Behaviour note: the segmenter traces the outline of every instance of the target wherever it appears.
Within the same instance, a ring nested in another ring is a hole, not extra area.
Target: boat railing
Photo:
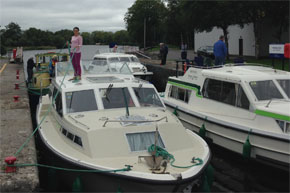
[[[75,124],[76,123],[83,126],[84,127],[89,130],[90,128],[90,127],[80,122],[74,118],[70,115],[67,116],[72,119],[74,122],[75,120]]]
[[[215,66],[207,66],[209,65],[202,66],[196,65],[194,60],[187,60],[181,59],[183,60],[175,60],[176,64],[176,77],[180,76],[179,75],[180,70],[179,69],[179,64],[181,63],[180,67],[181,66],[182,67],[181,71],[182,71],[184,75],[185,73],[190,67],[202,69],[210,69],[219,68],[223,67],[223,65]]]
[[[121,122],[125,123],[123,122],[132,123],[155,123],[161,121],[165,119],[167,123],[168,121],[168,119],[166,115],[165,117],[159,118],[161,119],[153,120],[106,120],[103,125],[103,127],[105,127],[107,123],[112,122],[120,122],[121,124]]]

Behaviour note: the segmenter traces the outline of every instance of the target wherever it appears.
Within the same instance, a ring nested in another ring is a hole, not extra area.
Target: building
[[[239,55],[239,38],[243,39],[243,56],[256,56],[255,45],[255,40],[254,27],[253,23],[249,23],[251,24],[247,24],[242,28],[238,25],[233,25],[228,28],[229,34],[228,33],[229,45],[229,55]],[[287,30],[282,32],[280,39],[280,42],[277,37],[277,33],[278,27],[273,27],[269,22],[265,21],[260,23],[258,27],[261,38],[261,42],[259,48],[259,56],[264,57],[269,57],[269,44],[275,43],[289,43],[289,26]],[[218,39],[220,35],[223,35],[223,30],[215,27],[211,32],[207,32],[195,33],[194,42],[195,46],[194,47],[196,52],[199,47],[204,46],[212,46]]]

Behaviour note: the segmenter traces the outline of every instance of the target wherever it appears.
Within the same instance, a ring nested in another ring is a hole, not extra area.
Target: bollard
[[[18,90],[19,88],[19,84],[17,83],[15,83],[15,90]]]
[[[19,75],[16,75],[16,79],[19,80]]]
[[[19,97],[20,96],[17,95],[13,96],[14,100],[14,102],[18,102],[19,101]]]
[[[5,169],[5,172],[8,173],[16,172],[16,167],[14,166],[7,166],[9,165],[13,165],[16,160],[16,157],[12,156],[8,156],[10,157],[7,157],[6,156],[5,161],[7,165]]]
[[[19,75],[19,70],[16,70],[16,75]]]
[[[83,191],[83,187],[82,182],[80,177],[78,176],[73,183],[72,188],[72,192],[82,192]]]

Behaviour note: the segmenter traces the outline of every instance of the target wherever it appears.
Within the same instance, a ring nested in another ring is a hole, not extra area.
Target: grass
[[[160,50],[160,46],[158,45],[153,47],[152,47],[146,51],[152,52],[155,52]],[[178,50],[181,49],[177,46],[173,45],[167,45],[168,47],[168,49],[174,50]]]

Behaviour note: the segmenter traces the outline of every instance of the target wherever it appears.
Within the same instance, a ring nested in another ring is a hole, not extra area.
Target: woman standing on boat
[[[71,51],[70,55],[72,59],[72,62],[74,70],[74,77],[71,79],[69,80],[73,80],[76,81],[81,80],[81,68],[80,64],[81,56],[81,49],[80,49],[83,43],[83,41],[82,37],[79,33],[79,29],[78,27],[74,27],[73,30],[74,35],[72,36],[71,41]]]

